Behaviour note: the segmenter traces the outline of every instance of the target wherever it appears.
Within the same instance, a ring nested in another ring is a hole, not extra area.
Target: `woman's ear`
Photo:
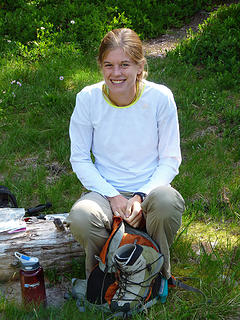
[[[142,63],[138,65],[137,79],[140,80],[142,79],[142,75],[144,70],[144,66],[145,64],[143,61]]]
[[[140,64],[139,64],[138,68],[139,66],[139,70],[137,74],[137,75],[141,75],[144,70],[144,64],[146,63],[143,62]]]

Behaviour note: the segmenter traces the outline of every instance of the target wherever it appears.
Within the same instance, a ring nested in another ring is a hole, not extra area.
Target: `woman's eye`
[[[122,63],[122,67],[126,68],[127,67],[130,65],[128,63],[124,63],[123,65]]]

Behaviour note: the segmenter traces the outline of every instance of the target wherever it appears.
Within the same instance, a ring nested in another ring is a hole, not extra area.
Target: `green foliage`
[[[239,27],[240,23],[240,3],[236,4],[233,4],[228,7],[226,6],[222,6],[207,19],[203,24],[199,26],[199,33],[194,33],[190,32],[189,38],[179,44],[176,50],[169,54],[175,56],[181,61],[183,61],[206,68],[208,71],[215,72],[219,87],[227,89],[236,86],[240,83],[239,71],[240,69],[240,31]]]
[[[10,11],[13,11],[17,9],[18,8],[25,7],[26,3],[26,1],[24,0],[0,0],[0,8]]]
[[[2,9],[0,12],[0,36],[5,37],[9,40],[14,41],[19,41],[25,45],[32,41],[38,41],[38,31],[43,27],[47,29],[51,24],[51,33],[60,32],[58,41],[64,42],[73,41],[85,48],[94,47],[98,46],[100,40],[106,32],[113,28],[124,27],[131,27],[143,38],[156,37],[170,27],[176,27],[181,26],[183,22],[199,10],[205,6],[210,5],[213,1],[199,0],[195,1],[181,0],[170,1],[144,0],[106,0],[102,1],[98,0],[86,0],[82,1],[74,0],[65,0],[57,1],[47,0],[29,1],[17,0],[19,1],[8,0],[2,4]]]
[[[65,30],[63,25],[62,28],[63,28],[62,37],[61,41],[73,41],[77,43],[82,47],[86,49],[87,48],[93,48],[95,45],[97,48],[100,39],[102,38],[105,31],[104,29],[103,20],[106,15],[103,11],[103,14],[93,3],[89,2],[90,3],[85,3],[81,1],[77,9],[79,12],[77,15],[72,13],[72,17],[68,19],[68,22]]]
[[[239,105],[240,101],[238,86],[234,87],[230,90],[218,90],[216,82],[216,73],[195,67],[187,62],[180,62],[174,57],[170,56],[165,59],[151,59],[149,62],[149,76],[151,80],[165,84],[173,90],[178,108],[178,112],[180,124],[181,140],[181,145],[183,160],[180,169],[180,175],[175,178],[173,183],[177,190],[181,190],[188,204],[191,204],[192,211],[196,210],[198,218],[203,217],[215,217],[227,219],[239,219],[239,207],[240,203],[238,198],[240,190],[239,169],[240,150],[239,146],[240,132],[240,128]]]
[[[5,86],[3,88],[0,92],[1,92],[0,107],[0,120],[4,118],[9,111],[13,108],[14,108],[14,104],[16,99],[16,95],[20,94],[19,93],[19,89],[22,85],[21,81],[13,80]]]

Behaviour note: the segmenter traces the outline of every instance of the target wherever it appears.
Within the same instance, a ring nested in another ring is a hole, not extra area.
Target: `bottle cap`
[[[21,268],[26,271],[31,271],[36,269],[40,266],[39,263],[39,259],[35,257],[30,257],[22,254],[18,252],[15,252],[15,256],[18,258],[21,263]]]

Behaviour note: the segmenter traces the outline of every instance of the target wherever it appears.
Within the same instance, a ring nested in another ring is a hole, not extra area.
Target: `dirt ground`
[[[143,43],[146,57],[159,57],[163,58],[166,56],[166,52],[174,49],[176,46],[178,42],[187,37],[187,31],[191,28],[194,32],[198,31],[198,27],[200,23],[201,25],[205,19],[209,16],[209,12],[208,12],[201,10],[201,11],[194,15],[191,20],[189,24],[186,25],[179,29],[174,28],[169,30],[168,31],[167,33],[155,39],[152,39]]]
[[[65,279],[65,280],[57,284],[53,285],[51,285],[46,279],[45,284],[47,298],[47,302],[48,306],[59,306],[63,304],[65,300],[64,296],[70,289],[71,291],[71,281]],[[13,281],[4,284],[0,284],[0,297],[2,292],[3,295],[4,293],[5,298],[10,301],[14,301],[18,303],[22,302],[21,292],[20,281]]]
[[[179,29],[173,28],[169,30],[163,35],[155,39],[152,39],[143,43],[146,57],[159,57],[163,58],[166,56],[166,52],[172,50],[176,47],[177,43],[187,37],[187,31],[191,28],[193,32],[197,32],[199,24],[201,24],[209,17],[210,13],[204,10],[201,10],[193,16],[190,22]],[[228,6],[233,3],[238,3],[238,0],[224,1],[224,5]],[[216,5],[212,10],[213,11],[217,10],[220,7]]]

